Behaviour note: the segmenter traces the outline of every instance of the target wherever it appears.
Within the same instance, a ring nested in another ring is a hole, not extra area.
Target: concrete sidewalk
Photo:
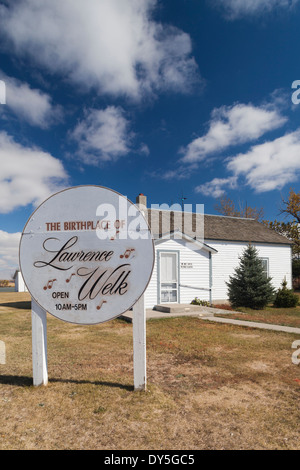
[[[169,318],[174,317],[191,316],[195,317],[204,316],[208,317],[210,315],[206,313],[196,312],[180,312],[172,313],[156,311],[151,309],[146,309],[146,320],[153,319]],[[120,317],[130,322],[132,321],[132,317],[133,317],[132,311],[128,311]],[[213,315],[212,313],[211,316]]]
[[[153,319],[158,319],[165,318],[186,316],[201,317],[210,317],[215,314],[228,313],[238,313],[240,312],[228,311],[223,309],[219,309],[210,307],[200,306],[187,306],[186,304],[182,304],[171,310],[171,312],[167,311],[163,311],[152,309],[146,309],[146,320]],[[121,316],[128,321],[132,322],[132,311],[128,311]]]
[[[257,328],[269,330],[278,331],[296,334],[300,334],[300,328],[291,327],[279,325],[269,324],[257,322],[246,321],[230,319],[225,318],[215,317],[211,316],[213,317],[209,317],[203,318],[203,319],[215,322],[222,323],[232,324],[240,326],[244,326],[253,328]]]
[[[222,315],[237,313],[241,314],[241,312],[228,311],[209,307],[199,307],[190,311],[186,311],[166,312],[159,311],[150,309],[146,309],[146,320],[187,316],[192,317],[196,317],[203,320],[220,323],[231,324],[239,326],[269,330],[296,334],[300,334],[300,328],[269,324],[264,323],[247,321],[216,317],[213,315],[218,314],[224,314]],[[128,311],[120,317],[132,323],[132,311]]]

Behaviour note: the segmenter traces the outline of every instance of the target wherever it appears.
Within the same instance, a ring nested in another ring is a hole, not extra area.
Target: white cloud
[[[212,4],[216,6],[221,8],[224,12],[226,17],[233,20],[239,18],[246,16],[251,16],[261,14],[265,14],[277,9],[290,9],[297,4],[299,0],[211,0]]]
[[[18,143],[5,132],[0,132],[0,213],[8,213],[18,207],[22,207],[31,204],[35,205],[40,203],[54,192],[61,189],[63,183],[66,182],[67,175],[61,162],[48,153],[36,148],[25,147]]]
[[[1,77],[5,83],[6,91],[6,105],[1,107],[1,111],[5,113],[8,107],[14,114],[31,125],[43,128],[47,128],[56,122],[60,122],[62,117],[62,111],[60,107],[53,105],[51,97],[47,94],[37,89],[33,89],[26,83],[20,81],[12,77],[9,77],[2,73],[1,72]]]
[[[198,193],[200,193],[206,196],[211,196],[215,198],[218,198],[222,196],[225,192],[225,191],[224,187],[228,187],[231,189],[236,189],[237,185],[237,177],[233,176],[232,177],[224,178],[215,178],[211,181],[203,184],[196,187],[195,190]]]
[[[262,144],[254,146],[246,153],[237,155],[230,158],[227,167],[236,177],[240,176],[244,176],[248,185],[258,193],[269,191],[282,188],[287,184],[297,180],[300,170],[300,128],[298,130],[271,141],[266,142]]]
[[[147,144],[142,143],[139,148],[138,153],[141,155],[149,156],[150,154],[150,150],[148,146],[147,145]]]
[[[36,62],[44,66],[52,72],[59,73],[73,82],[88,88],[92,87],[102,93],[140,98],[146,93],[168,90],[185,92],[199,73],[195,61],[191,54],[192,48],[190,36],[177,28],[155,22],[153,16],[158,0],[63,0],[25,0],[21,2],[11,2],[6,6],[0,6],[0,23],[2,32],[14,47],[14,53],[27,55]]]
[[[213,110],[207,133],[201,137],[195,138],[186,148],[179,150],[183,155],[182,161],[186,163],[191,163],[205,160],[207,156],[221,151],[234,145],[246,143],[257,139],[267,132],[276,129],[284,124],[287,119],[281,115],[276,109],[273,109],[268,105],[257,107],[250,104],[237,104],[230,107],[223,107]]]
[[[198,168],[197,165],[175,165],[177,166],[173,166],[173,168],[168,170],[164,169],[159,169],[149,172],[148,174],[152,177],[156,179],[160,179],[169,181],[170,180],[179,180],[186,179],[190,178],[191,175],[193,171],[194,171]]]
[[[70,134],[71,139],[77,142],[78,146],[77,154],[85,163],[94,164],[105,161],[114,161],[130,152],[131,143],[133,136],[129,129],[129,121],[124,117],[124,112],[121,108],[113,106],[109,106],[103,110],[92,109],[86,110],[84,120],[80,122]]]
[[[20,241],[21,233],[8,233],[4,231],[0,230],[0,279],[10,279],[18,267],[19,241]]]

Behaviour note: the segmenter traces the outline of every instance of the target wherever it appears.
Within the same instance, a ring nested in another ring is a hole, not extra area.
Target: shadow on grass
[[[23,309],[30,310],[31,308],[31,301],[21,301],[17,302],[12,302],[0,303],[0,307],[6,307],[18,309]]]
[[[4,375],[0,375],[0,384],[7,385],[14,385],[23,387],[26,386],[30,386],[34,383],[32,377],[22,376]]]
[[[84,380],[66,379],[62,379],[50,378],[48,383],[62,383],[85,384],[90,384],[100,386],[106,386],[108,387],[124,389],[128,391],[133,391],[134,387],[130,385],[126,385],[118,383],[105,381],[94,381]],[[0,375],[0,384],[7,385],[13,385],[22,387],[33,386],[33,381],[32,377],[24,376],[4,375]]]

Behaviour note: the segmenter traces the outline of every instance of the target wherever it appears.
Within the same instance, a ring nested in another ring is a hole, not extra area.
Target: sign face
[[[188,262],[181,262],[181,268],[193,269],[191,268],[193,268],[193,264]]]
[[[20,243],[20,268],[26,285],[33,299],[45,310],[56,317],[68,322],[79,324],[95,324],[110,320],[129,310],[143,294],[151,278],[154,261],[154,243],[147,222],[138,208],[125,197],[114,191],[100,186],[78,186],[56,193],[41,204],[30,217],[23,231]]]

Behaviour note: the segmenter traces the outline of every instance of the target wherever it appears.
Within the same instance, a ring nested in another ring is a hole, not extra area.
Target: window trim
[[[161,286],[160,265],[160,257],[161,253],[173,253],[177,254],[177,273],[178,277],[177,282],[177,302],[173,302],[176,303],[180,303],[180,250],[164,249],[159,249],[161,250],[157,250],[157,296],[158,304],[162,303],[161,302]]]

